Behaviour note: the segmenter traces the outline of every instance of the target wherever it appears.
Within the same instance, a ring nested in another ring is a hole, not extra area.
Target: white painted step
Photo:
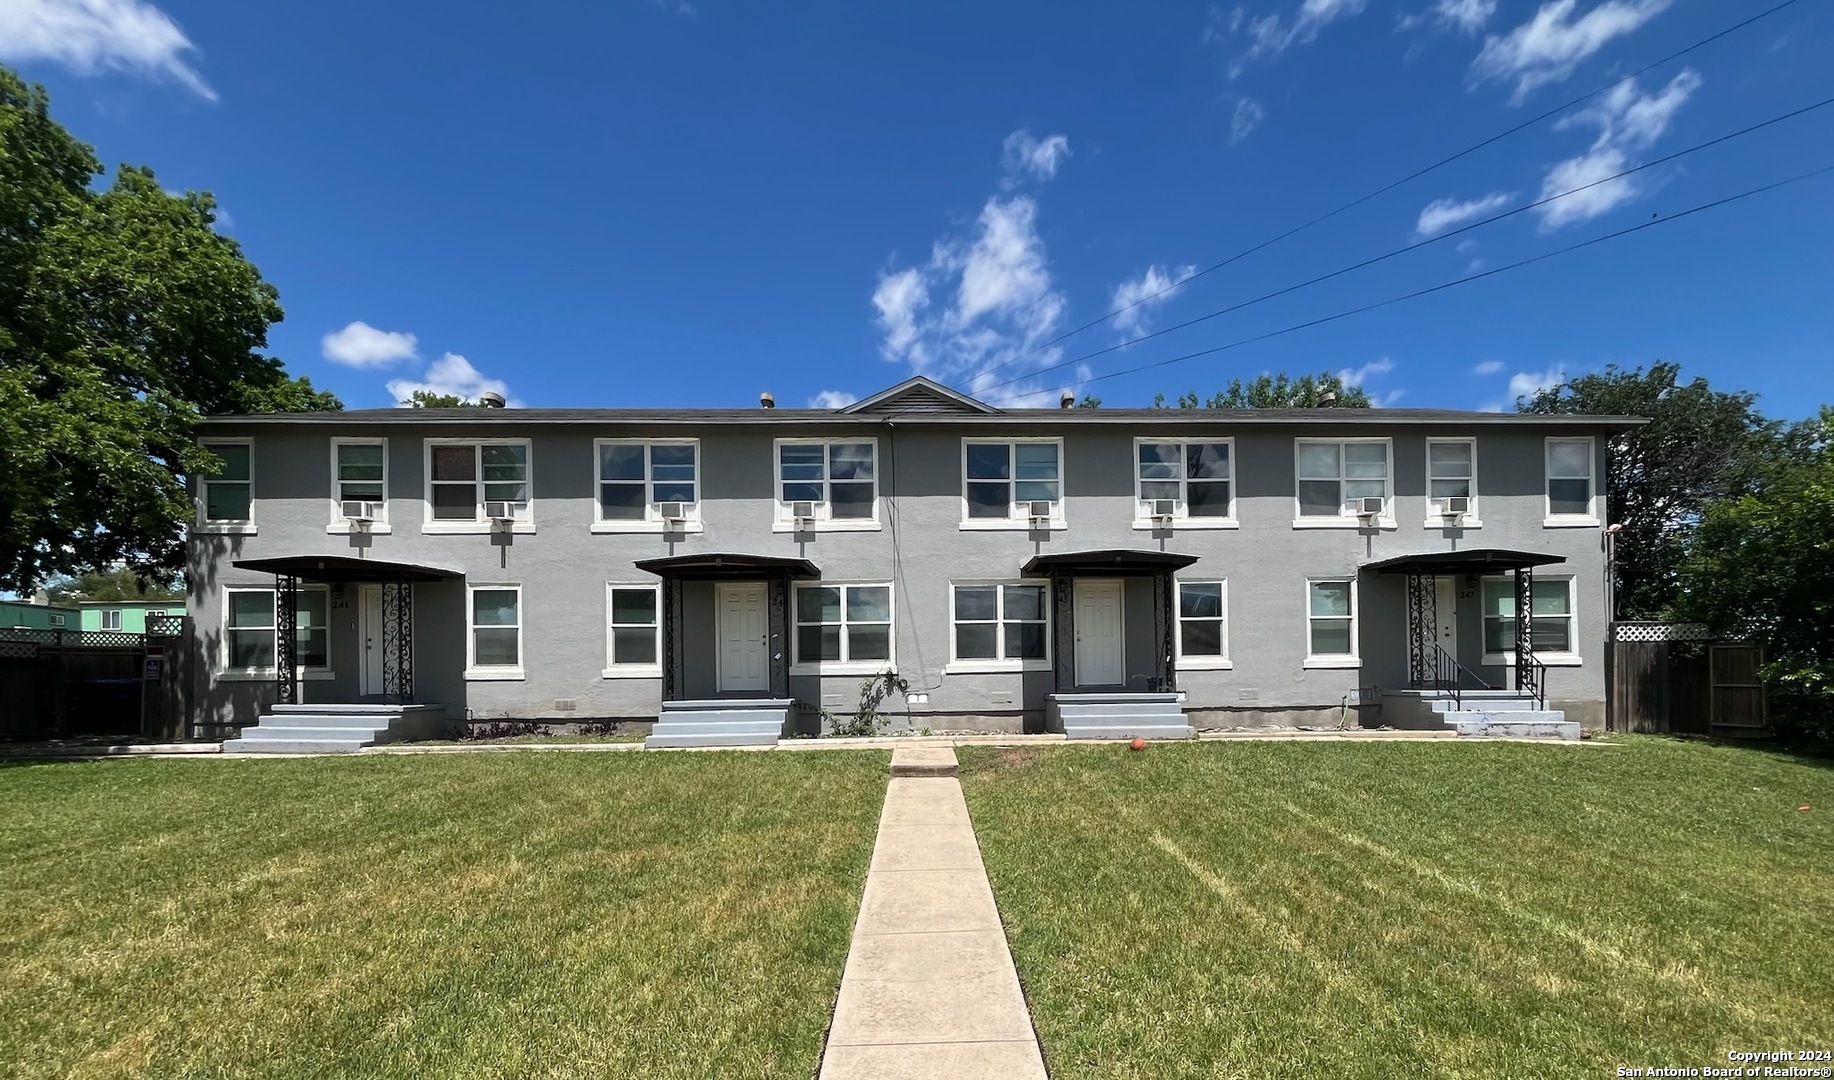
[[[349,739],[326,740],[320,739],[243,739],[225,741],[222,746],[223,753],[325,754],[334,753],[356,753],[373,740]]]
[[[645,748],[742,746],[763,745],[775,745],[779,740],[780,735],[776,731],[744,734],[717,733],[681,734],[664,731],[659,728],[645,739]]]
[[[1066,716],[1063,729],[1066,740],[1092,739],[1115,739],[1178,740],[1191,739],[1196,735],[1192,726],[1181,723],[1166,723],[1157,717],[1135,719],[1131,721],[1125,717],[1104,718],[1098,723],[1078,723]]]

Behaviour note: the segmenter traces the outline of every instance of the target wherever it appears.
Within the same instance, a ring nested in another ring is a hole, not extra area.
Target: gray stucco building
[[[209,418],[199,433],[225,467],[196,483],[187,601],[203,659],[193,695],[206,722],[247,725],[272,708],[411,702],[442,707],[448,720],[652,718],[699,709],[709,734],[747,710],[806,733],[820,730],[820,708],[850,713],[863,678],[893,668],[910,686],[885,706],[913,728],[1039,730],[1107,714],[1107,728],[1413,722],[1421,700],[1500,687],[1593,727],[1603,720],[1605,621],[1603,460],[1607,435],[1637,420],[1415,410],[998,410],[920,378],[842,409],[399,409]]]

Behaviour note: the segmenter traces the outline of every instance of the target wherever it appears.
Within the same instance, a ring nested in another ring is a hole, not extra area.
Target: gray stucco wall
[[[1199,555],[1181,579],[1227,580],[1230,669],[1180,671],[1179,684],[1202,723],[1230,723],[1231,714],[1318,716],[1375,687],[1406,683],[1404,587],[1400,578],[1362,575],[1357,586],[1360,668],[1306,668],[1306,578],[1356,576],[1360,564],[1401,554],[1479,546],[1552,552],[1568,560],[1545,574],[1575,579],[1579,665],[1553,669],[1549,694],[1587,720],[1602,712],[1603,565],[1599,529],[1544,525],[1544,438],[1590,431],[1492,426],[1471,429],[1368,427],[1351,418],[1327,432],[1313,426],[1160,430],[1063,425],[1067,528],[1050,532],[962,530],[961,439],[970,429],[882,424],[863,429],[878,439],[881,507],[877,532],[773,532],[773,439],[836,434],[831,428],[670,428],[668,436],[699,438],[703,532],[594,534],[594,438],[637,438],[641,430],[531,425],[513,432],[532,439],[533,528],[503,540],[488,533],[424,535],[423,439],[477,434],[460,425],[424,423],[339,427],[212,427],[205,439],[252,436],[254,535],[193,535],[190,551],[190,611],[203,648],[196,696],[204,721],[248,722],[272,696],[272,685],[220,678],[225,586],[271,584],[273,578],[232,568],[233,559],[309,554],[353,554],[456,569],[472,584],[515,583],[523,587],[524,680],[471,682],[465,678],[466,590],[460,581],[416,587],[418,696],[474,718],[650,718],[660,708],[660,679],[606,679],[606,584],[654,581],[633,567],[634,560],[699,552],[730,552],[810,558],[829,582],[892,582],[896,667],[929,703],[908,706],[913,727],[1036,724],[1051,673],[948,674],[950,580],[1016,580],[1019,566],[1035,554],[1126,546]],[[1239,529],[1162,530],[1134,527],[1133,438],[1234,436]],[[1395,525],[1383,528],[1295,528],[1294,437],[1392,436]],[[362,538],[331,530],[330,436],[387,438],[389,531]],[[1481,528],[1451,530],[1426,520],[1426,436],[1476,435]],[[358,691],[357,590],[332,597],[333,679],[304,684],[305,701],[351,700]],[[1139,579],[1125,593],[1128,670],[1151,669],[1150,597]],[[806,704],[851,710],[862,676],[794,676],[791,691]],[[1507,672],[1482,666],[1478,588],[1461,581],[1460,658],[1495,683]],[[687,697],[712,694],[714,641],[693,635],[687,643]],[[685,597],[690,626],[712,626],[713,587],[689,584]]]

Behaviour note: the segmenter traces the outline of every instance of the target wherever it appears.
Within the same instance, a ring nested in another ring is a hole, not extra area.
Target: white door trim
[[[1460,659],[1459,646],[1459,630],[1457,612],[1459,583],[1456,577],[1436,577],[1435,615],[1436,623],[1436,641],[1456,659]]]
[[[721,582],[716,584],[715,610],[716,620],[715,650],[716,670],[716,693],[744,693],[760,691],[768,693],[770,688],[768,627],[769,613],[767,609],[766,585],[762,582]],[[725,658],[727,643],[725,621],[726,599],[728,594],[742,591],[756,596],[763,634],[756,647],[763,673],[757,685],[728,686]]]
[[[1073,587],[1073,623],[1076,639],[1074,643],[1075,681],[1077,686],[1124,686],[1126,682],[1125,607],[1125,583],[1123,579],[1100,578],[1096,579],[1077,577]],[[1111,591],[1115,599],[1114,607],[1113,638],[1115,645],[1115,679],[1097,681],[1091,678],[1084,661],[1085,653],[1083,646],[1085,632],[1083,596],[1098,589]]]
[[[360,586],[358,598],[358,627],[363,646],[359,667],[359,697],[375,697],[387,694],[383,673],[383,636],[382,584],[367,584]],[[374,615],[372,619],[372,602],[374,606]]]

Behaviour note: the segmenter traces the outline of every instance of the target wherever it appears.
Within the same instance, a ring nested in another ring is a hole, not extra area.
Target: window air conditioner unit
[[[1033,500],[1028,503],[1029,517],[1034,521],[1044,520],[1048,521],[1052,515],[1052,503],[1048,500]]]
[[[1448,496],[1442,502],[1442,515],[1448,518],[1461,517],[1469,513],[1469,498],[1465,496]]]
[[[677,522],[685,520],[688,515],[688,504],[683,502],[675,501],[656,503],[659,516],[666,522]]]
[[[797,521],[812,521],[815,517],[815,501],[796,501],[791,503],[791,517]]]
[[[1169,499],[1156,499],[1151,501],[1152,517],[1160,519],[1169,519],[1175,516],[1175,500]]]
[[[1357,517],[1370,518],[1378,517],[1383,512],[1385,500],[1381,497],[1365,497],[1357,500]]]
[[[487,501],[484,505],[484,516],[495,522],[510,522],[515,520],[518,503],[506,501]]]
[[[373,522],[381,517],[383,504],[369,501],[345,500],[340,503],[341,516],[350,522]]]

